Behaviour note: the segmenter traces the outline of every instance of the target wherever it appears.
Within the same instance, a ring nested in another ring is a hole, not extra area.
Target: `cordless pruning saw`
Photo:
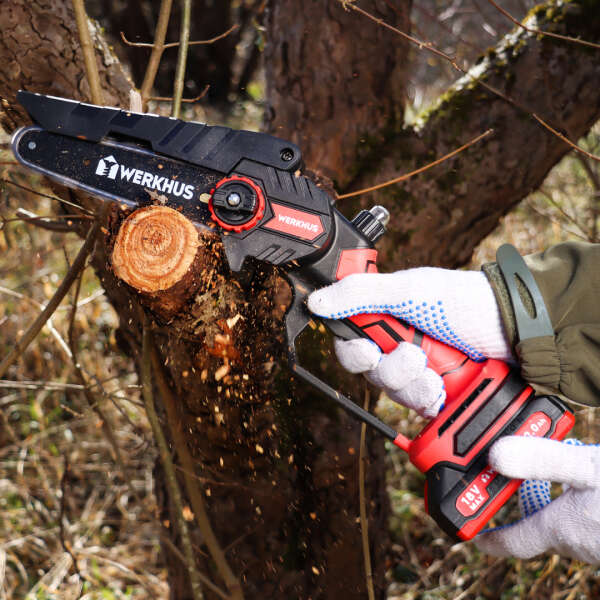
[[[17,98],[37,125],[19,129],[13,136],[12,149],[19,162],[65,185],[135,208],[152,204],[149,191],[155,190],[168,199],[166,205],[179,211],[199,227],[218,230],[230,268],[238,272],[248,257],[282,266],[295,293],[285,319],[290,366],[293,372],[407,452],[412,463],[426,475],[425,509],[451,537],[468,541],[483,528],[521,483],[498,474],[487,463],[488,448],[501,436],[514,434],[564,439],[575,419],[557,397],[536,395],[515,369],[495,359],[478,362],[388,314],[362,314],[338,320],[322,320],[333,333],[343,339],[369,338],[388,354],[402,341],[414,343],[426,352],[429,366],[443,378],[447,397],[443,410],[411,441],[302,367],[297,361],[296,339],[313,317],[305,306],[306,297],[314,290],[357,272],[377,272],[375,242],[384,234],[389,215],[382,206],[362,211],[350,222],[334,206],[334,199],[300,172],[303,162],[298,146],[269,135],[98,106],[21,91]]]

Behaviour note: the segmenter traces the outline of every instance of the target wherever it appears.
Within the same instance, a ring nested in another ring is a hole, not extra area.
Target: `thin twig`
[[[476,83],[524,113],[532,117],[545,128],[577,151],[582,153],[593,160],[600,162],[600,156],[593,155],[582,148],[561,134],[538,115],[532,112],[509,96],[482,80],[477,78],[459,65],[454,58],[438,49],[430,42],[424,42],[414,37],[387,23],[382,19],[377,17],[353,4],[351,0],[337,0],[342,4],[345,9],[349,8],[359,13],[368,18],[377,24],[393,32],[416,45],[422,50],[426,50],[446,60],[458,71]]]
[[[76,231],[75,227],[62,220],[51,219],[50,221],[48,217],[41,217],[31,212],[21,208],[16,210],[17,219],[14,220],[19,220],[40,228],[51,231],[61,233],[68,233]],[[13,219],[7,219],[8,223]]]
[[[207,84],[203,90],[200,95],[199,95],[194,98],[189,99],[183,98],[181,100],[182,103],[194,103],[198,101],[204,97],[210,88],[210,84]],[[172,102],[174,101],[173,97],[150,96],[147,100],[151,100],[165,102]]]
[[[375,600],[375,596],[373,584],[373,578],[370,549],[369,544],[368,519],[366,508],[365,479],[365,465],[368,459],[366,455],[366,423],[363,422],[361,426],[359,457],[359,497],[360,515],[361,533],[363,552],[367,591],[369,600]],[[364,409],[368,410],[370,402],[370,395],[368,387],[365,385]]]
[[[69,475],[69,468],[70,470],[68,452],[65,452],[64,459],[64,469],[60,484],[61,493],[59,521],[59,538],[64,551],[69,554],[73,563],[74,569],[81,580],[83,578],[79,569],[77,560],[66,541],[64,527],[65,510],[66,504],[67,482]]]
[[[82,279],[81,275],[77,281],[69,322],[68,333],[69,347],[71,351],[75,373],[83,387],[82,391],[90,409],[94,411],[100,421],[101,425],[106,437],[114,452],[115,460],[121,471],[123,479],[128,486],[133,497],[139,502],[139,498],[132,484],[128,474],[114,430],[111,420],[102,408],[99,400],[94,392],[92,392],[92,387],[89,382],[89,376],[79,361],[75,336],[75,318],[78,306],[78,300]],[[97,382],[100,388],[101,392],[104,392],[103,387]]]
[[[152,45],[152,50],[146,70],[140,91],[142,98],[142,104],[145,110],[146,103],[154,84],[156,75],[164,49],[164,42],[166,35],[172,4],[172,0],[162,0],[157,24],[155,32],[154,42]],[[122,39],[124,37],[123,31],[121,32]]]
[[[460,147],[436,160],[424,166],[395,178],[373,186],[352,192],[340,195],[336,198],[343,199],[374,191],[390,185],[398,183],[434,167],[442,163],[470,147],[489,135],[493,133],[494,129],[490,129]]]
[[[0,364],[0,379],[3,377],[7,370],[18,358],[35,338],[61,302],[77,278],[84,267],[88,256],[93,250],[100,227],[99,221],[95,221],[90,229],[84,242],[61,284],[44,309]]]
[[[189,530],[183,514],[184,505],[169,448],[163,432],[155,409],[152,385],[151,340],[150,327],[148,318],[144,313],[143,323],[141,373],[142,395],[146,411],[156,442],[165,474],[165,478],[171,500],[173,504],[174,516],[181,538],[186,567],[189,575],[192,594],[194,600],[203,600],[203,596],[199,574],[195,561],[194,553]]]
[[[584,227],[577,221],[575,217],[571,216],[560,204],[560,203],[555,200],[551,193],[547,192],[545,188],[541,186],[538,191],[542,194],[553,207],[563,216],[565,220],[571,223],[578,229],[582,236],[587,237],[587,233]]]
[[[225,32],[207,40],[196,40],[188,42],[188,46],[199,45],[205,45],[214,43],[226,37],[239,27],[236,23]],[[127,45],[133,47],[140,47],[155,48],[156,42],[152,43],[136,42],[132,42],[127,39],[123,31],[121,31],[120,34],[122,41]],[[166,49],[180,46],[180,42],[173,42],[171,43],[163,44],[161,48]],[[157,29],[158,31],[158,24]]]
[[[591,242],[596,243],[598,240],[598,218],[600,215],[600,179],[596,171],[592,167],[587,158],[580,154],[576,154],[577,158],[582,166],[586,174],[591,182],[594,189],[594,193],[592,198],[591,215],[591,227],[589,235]]]
[[[600,49],[600,45],[580,39],[545,31],[530,27],[519,21],[506,10],[500,6],[493,0],[486,0],[495,8],[512,22],[516,25],[529,32],[538,35],[550,37],[598,49]]]
[[[47,381],[22,381],[0,380],[0,388],[11,389],[18,389],[37,390],[41,389],[49,391],[82,390],[84,386],[79,384]]]
[[[215,592],[218,596],[224,600],[232,600],[226,593],[213,583],[205,576],[199,571],[199,576],[204,584],[210,589]],[[185,557],[181,552],[175,545],[171,539],[164,533],[161,537],[161,541],[166,544],[169,549],[180,561],[185,562]]]
[[[23,190],[45,198],[65,204],[77,209],[91,216],[95,216],[93,212],[81,206],[64,199],[58,197],[43,193],[5,178],[0,178],[1,182],[9,184]]]
[[[186,443],[177,409],[177,405],[169,384],[155,344],[151,345],[151,353],[152,367],[163,404],[166,410],[167,418],[174,446],[180,461],[188,495],[197,524],[204,541],[219,572],[227,587],[231,600],[243,600],[243,593],[240,583],[228,563],[225,554],[218,541],[214,532],[207,513],[202,491],[194,471],[194,462]]]
[[[177,60],[171,116],[175,118],[179,118],[181,103],[185,81],[185,75],[189,41],[191,14],[191,0],[181,0],[181,16],[180,43]]]
[[[595,161],[600,162],[600,156],[595,155],[587,151],[570,140],[564,135],[552,127],[540,117],[534,113],[530,114],[543,126],[567,144],[577,152],[582,154],[587,157]]]
[[[84,4],[84,0],[72,0],[83,56],[87,80],[90,87],[91,99],[94,104],[103,105],[103,95],[97,67],[94,47],[90,35],[88,18]]]
[[[70,359],[71,356],[71,352],[61,335],[54,326],[52,321],[52,317],[49,317],[45,325],[57,342],[61,348]],[[0,293],[6,294],[26,301],[33,305],[41,311],[45,310],[45,305],[43,305],[32,298],[31,298],[13,290],[0,286]],[[60,310],[60,306],[56,310]]]

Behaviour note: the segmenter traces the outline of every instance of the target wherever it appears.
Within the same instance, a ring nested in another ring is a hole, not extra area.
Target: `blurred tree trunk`
[[[275,269],[260,265],[234,280],[223,261],[219,245],[205,239],[193,267],[193,282],[176,294],[139,295],[116,278],[110,266],[111,249],[121,218],[113,213],[105,224],[107,232],[94,255],[94,266],[121,320],[120,338],[140,364],[141,330],[137,301],[152,315],[157,349],[179,406],[179,417],[202,484],[214,530],[248,598],[366,598],[358,512],[357,470],[359,427],[313,391],[293,387],[282,360],[282,316],[290,294]],[[308,167],[335,179],[341,189],[354,189],[425,164],[492,126],[495,132],[486,141],[423,176],[379,193],[376,198],[394,213],[385,253],[390,267],[427,262],[455,267],[469,258],[474,246],[491,230],[501,216],[538,184],[568,147],[521,110],[489,93],[471,79],[457,85],[425,116],[419,131],[404,126],[402,115],[408,49],[394,35],[331,1],[272,0],[269,4],[267,68],[268,124],[273,132],[301,143]],[[519,32],[482,60],[478,75],[564,130],[573,139],[579,138],[600,117],[600,64],[589,49]],[[13,0],[0,4],[0,37],[2,124],[8,132],[25,120],[14,101],[17,88],[89,100],[70,2]],[[367,492],[371,547],[377,598],[385,597],[384,569],[388,539],[382,439],[369,435]],[[600,40],[600,17],[595,2],[580,0],[539,12],[539,26],[594,41]],[[108,104],[126,106],[130,82],[96,31],[97,57]],[[410,2],[371,0],[360,5],[407,32]],[[173,599],[189,599],[188,582],[179,558],[165,547]],[[320,353],[323,336],[315,333],[309,358],[313,367],[324,372],[331,358]],[[195,529],[198,562],[201,569],[223,587]],[[158,494],[163,510],[163,523],[174,523],[158,472]],[[360,202],[343,202],[340,207],[349,215]],[[223,352],[229,360],[229,372],[222,376]],[[98,207],[94,200],[82,196],[79,201]],[[172,525],[167,533],[178,546]]]

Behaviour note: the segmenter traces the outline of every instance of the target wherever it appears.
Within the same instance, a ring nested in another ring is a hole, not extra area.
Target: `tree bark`
[[[468,262],[476,245],[494,229],[502,216],[542,183],[551,169],[571,148],[532,117],[536,114],[576,143],[600,117],[600,66],[595,49],[533,34],[518,27],[479,59],[466,76],[462,77],[421,116],[416,125],[389,131],[384,144],[376,143],[364,152],[356,150],[353,170],[355,175],[343,191],[360,189],[410,171],[446,154],[491,128],[494,134],[454,158],[419,176],[361,197],[360,201],[344,200],[339,204],[350,209],[376,202],[387,206],[392,214],[391,225],[381,245],[383,261],[394,268],[424,265],[455,266]],[[600,36],[600,14],[598,2],[581,0],[558,5],[542,5],[531,11],[528,26],[598,43]],[[515,102],[510,102],[491,92],[485,83]]]
[[[267,125],[271,133],[297,143],[302,150],[306,164],[344,187],[352,177],[360,149],[368,143],[373,147],[384,143],[386,132],[402,127],[407,68],[409,63],[407,44],[394,33],[343,9],[339,1],[296,2],[292,0],[273,0],[269,2],[266,22],[268,41],[265,51],[265,66],[267,90]],[[370,0],[363,5],[378,18],[404,31],[410,31],[411,0],[395,0],[388,2]]]
[[[190,282],[173,293],[175,286],[139,292],[116,277],[110,259],[126,214],[115,209],[105,225],[108,232],[94,259],[94,266],[121,319],[120,337],[140,361],[141,326],[136,308],[138,300],[153,317],[156,346],[173,393],[180,401],[179,417],[204,490],[212,524],[247,598],[365,598],[365,589],[357,503],[358,427],[312,391],[295,389],[286,370],[278,366],[282,353],[282,317],[290,293],[275,270],[262,264],[239,278],[231,277],[217,240],[200,236],[198,249],[186,273]],[[404,128],[401,116],[405,47],[334,2],[299,3],[283,0],[272,3],[268,36],[272,44],[267,67],[271,127],[278,135],[294,139],[303,146],[308,165],[336,179],[347,190],[424,164],[493,125],[496,136],[420,178],[377,195],[394,213],[393,227],[386,246],[387,260],[394,266],[427,262],[454,266],[467,259],[474,245],[494,226],[501,214],[533,188],[568,148],[509,103],[468,82],[456,86],[432,109],[419,130]],[[13,99],[18,88],[87,100],[87,90],[70,2],[14,0],[0,4],[0,58],[7,67],[0,72],[0,95],[4,98],[2,122],[8,132],[24,120]],[[479,76],[558,125],[576,140],[599,116],[598,62],[585,48],[518,33],[511,44],[484,59]],[[370,440],[367,493],[377,597],[385,596],[386,507],[381,439]],[[596,42],[600,37],[597,3],[581,0],[549,9],[544,26]],[[130,85],[121,68],[97,36],[100,75],[108,103],[125,106]],[[375,2],[363,4],[401,28],[408,28],[408,3]],[[173,599],[188,599],[187,581],[174,555],[168,560]],[[310,361],[321,371],[330,363],[319,331],[311,338]],[[221,584],[210,560],[198,551],[199,567]],[[162,503],[165,519],[173,522],[166,499]],[[196,530],[195,543],[201,549],[203,541]]]

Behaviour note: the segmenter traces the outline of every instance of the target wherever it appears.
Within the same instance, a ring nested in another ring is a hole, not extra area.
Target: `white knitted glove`
[[[480,550],[499,557],[513,556],[526,559],[548,551],[594,564],[600,562],[600,445],[583,445],[579,440],[556,441],[544,438],[509,436],[499,440],[492,446],[489,456],[491,466],[500,473],[512,478],[536,478],[524,482],[519,489],[519,503],[524,518],[516,523],[484,532],[474,539]],[[541,479],[563,483],[563,494],[554,500],[550,500],[550,483]]]
[[[389,274],[353,274],[334,284],[312,293],[308,300],[308,307],[316,315],[327,318],[342,318],[361,313],[389,313],[402,319],[430,336],[459,349],[475,360],[482,360],[487,357],[513,361],[509,344],[506,338],[495,297],[485,274],[481,272],[447,270],[436,268],[417,268]],[[336,340],[336,353],[342,365],[353,373],[363,372],[376,385],[383,387],[390,398],[428,417],[436,416],[445,399],[442,379],[432,370],[427,368],[426,356],[420,348],[410,343],[402,343],[391,353],[384,356],[373,342],[363,339],[346,341]]]

